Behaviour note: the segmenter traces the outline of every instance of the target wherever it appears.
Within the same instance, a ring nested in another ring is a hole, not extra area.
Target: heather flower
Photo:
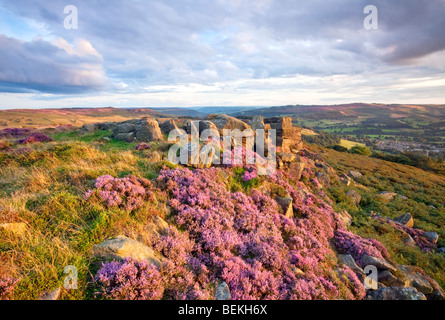
[[[1,130],[0,131],[0,137],[3,138],[8,138],[10,137],[15,138],[23,136],[28,134],[32,131],[28,128],[6,128]]]
[[[374,239],[365,239],[359,236],[345,230],[335,230],[335,243],[340,253],[349,254],[356,260],[357,264],[363,267],[364,265],[361,261],[361,257],[364,255],[385,259],[390,257],[387,250],[381,243]]]
[[[88,190],[85,195],[86,200],[90,199],[94,194],[103,203],[108,207],[116,207],[123,208],[128,211],[131,211],[139,208],[143,205],[144,201],[152,199],[153,195],[151,190],[152,185],[150,181],[145,179],[141,179],[131,176],[123,178],[115,178],[110,175],[105,175],[97,178],[94,186],[96,190]]]
[[[151,146],[148,144],[144,142],[141,143],[135,146],[135,150],[145,150],[150,148]]]
[[[53,141],[53,139],[42,133],[37,132],[32,134],[26,138],[17,140],[16,142],[20,144],[25,144],[39,142],[44,142]]]
[[[9,299],[18,283],[18,279],[11,278],[6,276],[0,275],[0,300],[9,300]]]
[[[102,296],[108,299],[121,300],[158,300],[162,298],[164,289],[160,273],[156,267],[146,261],[138,262],[132,259],[126,259],[121,262],[114,261],[103,264],[102,268],[98,272],[96,276],[96,280],[101,289]]]

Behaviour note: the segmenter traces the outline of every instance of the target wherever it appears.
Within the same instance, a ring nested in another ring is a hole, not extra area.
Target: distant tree
[[[372,153],[370,149],[364,146],[356,145],[357,146],[353,146],[350,150],[350,153],[356,154],[367,155],[365,156],[370,156]]]
[[[347,148],[340,145],[333,145],[335,146],[331,146],[327,147],[337,151],[342,152],[347,152],[348,150]]]

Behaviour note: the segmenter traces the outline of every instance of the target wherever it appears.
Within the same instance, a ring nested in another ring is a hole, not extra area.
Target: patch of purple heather
[[[40,142],[46,142],[53,141],[53,139],[42,133],[37,132],[32,134],[26,138],[17,140],[16,142],[20,144],[24,144]]]

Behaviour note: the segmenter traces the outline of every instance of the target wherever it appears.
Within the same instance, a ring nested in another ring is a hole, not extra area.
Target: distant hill
[[[90,123],[112,121],[123,121],[144,116],[150,116],[158,118],[164,118],[172,116],[160,111],[147,108],[120,108],[107,107],[103,108],[72,108],[50,109],[22,109],[0,110],[0,128],[9,127],[40,127],[66,125],[81,126],[86,123]]]
[[[230,115],[245,118],[249,118],[259,114],[265,117],[284,116],[292,117],[295,124],[301,126],[338,134],[358,137],[363,136],[382,139],[388,138],[409,139],[437,144],[445,144],[445,105],[418,105],[396,104],[380,104],[353,103],[338,105],[294,105],[280,106],[235,112]]]

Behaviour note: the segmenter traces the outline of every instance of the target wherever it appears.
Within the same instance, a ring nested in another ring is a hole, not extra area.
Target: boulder
[[[407,213],[403,214],[394,219],[394,221],[401,224],[406,226],[407,227],[412,228],[414,225],[414,221],[412,216],[410,213]]]
[[[437,232],[428,232],[424,231],[422,235],[430,241],[434,243],[437,243],[439,238],[439,236]]]
[[[346,174],[342,174],[339,178],[341,182],[347,186],[351,185],[352,183],[352,179],[348,176]]]
[[[169,134],[171,131],[178,130],[177,122],[174,119],[170,119],[165,121],[161,124],[160,125],[160,129],[163,134]]]
[[[223,283],[218,284],[216,288],[215,295],[215,300],[231,300],[231,295],[230,290],[226,282],[221,282]]]
[[[92,256],[104,259],[119,259],[132,258],[138,261],[146,260],[158,266],[160,266],[162,262],[162,258],[151,248],[135,240],[129,238],[123,235],[120,235],[115,238],[106,240],[100,244],[93,246]]]
[[[294,162],[296,158],[295,154],[291,153],[278,153],[277,155],[280,160],[284,163],[287,163]]]
[[[435,280],[428,276],[425,276],[433,290],[430,294],[426,295],[429,300],[445,300],[445,292],[439,284]]]
[[[362,264],[365,265],[372,265],[378,268],[378,269],[395,271],[398,270],[384,258],[373,257],[368,255],[363,255],[361,258]]]
[[[444,254],[445,252],[445,247],[440,247],[442,248],[439,248],[437,252],[440,253]]]
[[[361,199],[361,195],[354,190],[350,190],[350,191],[346,193],[346,196],[350,198],[355,205],[358,205],[360,203]]]
[[[280,207],[282,208],[283,212],[284,215],[289,218],[293,218],[294,215],[293,210],[293,204],[292,206],[293,199],[290,197],[276,197],[275,200]]]
[[[382,283],[387,287],[408,287],[408,285],[407,281],[406,281],[394,276],[391,272],[387,270],[384,270],[378,273],[378,281]]]
[[[137,140],[142,142],[146,142],[158,140],[163,140],[163,136],[158,124],[158,123],[155,119],[144,117],[145,118],[128,120],[123,122],[117,123],[114,126],[113,133],[113,137],[119,140],[130,142]]]
[[[81,129],[81,133],[86,133],[96,131],[98,128],[98,124],[92,123],[87,123],[83,125],[82,125]]]
[[[317,172],[316,171],[315,176],[320,182],[326,186],[330,184],[330,180],[329,175],[323,172]]]
[[[54,290],[49,292],[46,292],[39,296],[38,299],[39,300],[58,300],[59,297],[61,292],[61,287],[59,287]]]
[[[206,130],[213,130],[218,131],[218,129],[213,122],[206,120],[197,120],[187,123],[187,125],[186,130],[188,134],[194,134],[198,133],[199,137],[200,137],[203,131]]]
[[[275,130],[276,134],[276,146],[281,149],[282,152],[291,153],[291,148],[298,149],[302,149],[301,132],[301,128],[297,127],[293,127],[292,118],[288,117],[274,117],[264,119],[265,125],[269,125],[271,129]]]
[[[153,119],[149,118],[144,118],[139,121],[135,123],[135,135],[137,140],[142,141],[148,141],[163,140],[163,136],[157,121]]]
[[[151,221],[147,223],[146,228],[151,231],[149,232],[154,236],[158,236],[164,234],[167,230],[169,225],[168,224],[165,220],[160,217],[156,215],[152,217]]]
[[[396,193],[385,191],[381,191],[383,192],[379,192],[377,196],[380,200],[386,201],[390,201],[398,194]]]
[[[347,210],[344,210],[338,213],[339,218],[343,223],[346,226],[350,226],[352,222],[352,217],[348,212]]]
[[[357,265],[354,259],[351,255],[347,254],[339,254],[338,257],[339,261],[343,264],[347,266],[356,273],[360,280],[363,281],[366,277],[364,270]]]
[[[216,151],[210,146],[206,146],[200,147],[199,143],[190,143],[185,144],[180,150],[180,154],[184,153],[188,155],[188,160],[186,165],[189,166],[200,169],[205,168],[209,168],[213,164],[213,160],[217,157]]]
[[[218,114],[211,114],[206,117],[206,120],[210,121],[214,124],[221,134],[222,134],[224,129],[229,129],[231,130],[238,129],[241,131],[252,128],[248,125],[248,124],[236,118],[226,115],[222,114],[216,115]]]
[[[130,143],[135,141],[135,133],[133,132],[127,132],[123,133],[119,133],[113,134],[113,137],[118,140],[125,141]]]
[[[399,272],[403,275],[407,282],[407,286],[413,287],[415,288],[420,292],[424,294],[430,294],[433,292],[433,288],[428,280],[426,276],[416,270],[416,268],[409,266],[399,265],[398,268]]]
[[[417,291],[415,288],[395,287],[384,287],[377,290],[368,290],[366,300],[427,300],[426,296],[422,293]]]
[[[299,181],[301,177],[303,171],[305,167],[305,163],[303,162],[293,162],[289,164],[289,167],[288,172],[291,178],[297,181]]]
[[[351,178],[358,179],[362,178],[363,176],[360,172],[351,170],[348,173],[348,174]]]

